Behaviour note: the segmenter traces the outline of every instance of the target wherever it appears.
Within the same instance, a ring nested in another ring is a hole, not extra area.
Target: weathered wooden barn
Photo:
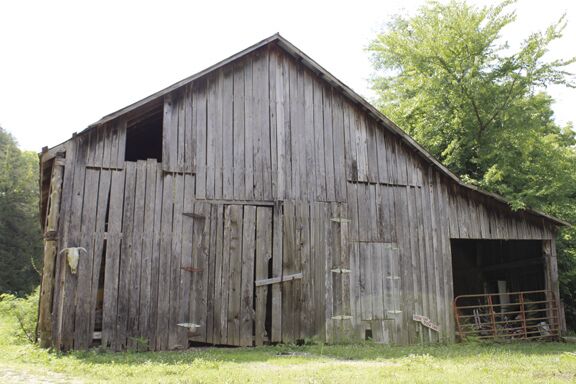
[[[403,344],[454,340],[457,330],[454,312],[454,297],[463,294],[500,294],[523,291],[543,291],[547,325],[554,334],[561,327],[554,234],[564,222],[533,210],[512,211],[504,199],[464,184],[381,113],[281,36],[275,35],[191,77],[101,119],[62,144],[41,153],[41,212],[45,233],[45,258],[40,307],[39,332],[42,345],[65,349],[83,349],[97,344],[117,351],[128,348],[162,350],[205,344],[248,346],[313,338],[328,342],[371,338],[378,342]]]

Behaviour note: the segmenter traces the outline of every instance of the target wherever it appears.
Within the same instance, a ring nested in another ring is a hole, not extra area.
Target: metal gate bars
[[[460,341],[476,339],[485,340],[538,339],[545,340],[556,339],[559,335],[559,321],[558,302],[552,291],[544,290],[528,291],[474,295],[462,295],[455,298],[453,303],[458,337]]]

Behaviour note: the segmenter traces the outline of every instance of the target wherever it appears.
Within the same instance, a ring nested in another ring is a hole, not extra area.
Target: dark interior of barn
[[[545,289],[544,264],[541,241],[535,240],[492,240],[452,239],[451,243],[454,291],[454,296],[469,294],[482,294],[540,290]]]

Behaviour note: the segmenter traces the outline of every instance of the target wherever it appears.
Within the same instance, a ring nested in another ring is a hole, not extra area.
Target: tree
[[[547,84],[562,84],[572,88],[576,85],[574,76],[566,71],[567,66],[575,62],[575,58],[563,60],[545,60],[550,42],[560,39],[566,24],[564,17],[541,33],[531,34],[516,50],[501,40],[504,28],[515,21],[515,14],[506,10],[514,1],[505,1],[496,6],[478,8],[456,0],[446,4],[430,1],[410,17],[396,16],[368,47],[376,73],[373,79],[373,88],[378,94],[377,106],[388,116],[395,121],[436,157],[467,182],[501,194],[509,200],[514,209],[530,206],[556,215],[569,221],[576,222],[576,139],[571,125],[562,128],[554,122],[552,106],[553,100],[545,91]],[[576,328],[576,297],[570,298],[569,290],[576,286],[576,231],[568,229],[562,233],[559,243],[562,289],[574,307],[566,311],[573,314],[572,323]]]
[[[14,293],[20,295],[31,292],[39,283],[39,271],[42,252],[42,242],[38,217],[38,160],[37,155],[31,152],[20,151],[14,139],[10,134],[0,127],[0,292]]]

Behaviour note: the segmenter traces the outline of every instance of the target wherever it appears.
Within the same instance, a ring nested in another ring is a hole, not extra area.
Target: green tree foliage
[[[38,157],[35,153],[20,151],[13,137],[6,131],[0,127],[0,292],[9,292],[18,295],[29,293],[39,284],[39,275],[38,270],[42,254],[42,244],[38,214]]]
[[[515,209],[531,206],[576,223],[576,137],[571,125],[562,128],[554,122],[552,106],[553,100],[545,91],[550,83],[575,87],[575,77],[565,70],[575,59],[547,60],[546,56],[550,43],[561,38],[566,23],[564,17],[543,32],[529,35],[519,47],[513,48],[501,38],[506,26],[514,22],[515,14],[506,10],[514,1],[505,1],[496,6],[476,8],[459,0],[444,4],[429,2],[410,17],[395,17],[371,43],[368,49],[377,72],[373,79],[373,88],[377,92],[379,108],[465,181],[504,195]],[[566,311],[574,328],[576,326],[576,232],[573,228],[562,231],[558,247],[563,297],[569,307]]]

